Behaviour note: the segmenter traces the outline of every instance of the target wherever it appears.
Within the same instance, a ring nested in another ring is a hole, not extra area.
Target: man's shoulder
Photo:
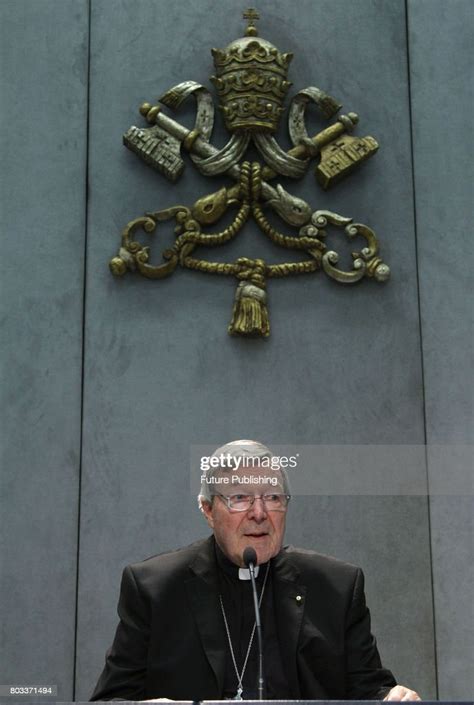
[[[189,567],[198,555],[209,554],[213,549],[212,536],[195,542],[187,546],[153,555],[141,561],[127,566],[126,571],[131,571],[140,582],[152,580],[160,576],[164,577],[168,575],[178,576],[187,573]]]
[[[308,578],[314,577],[317,579],[323,576],[340,580],[354,581],[356,575],[360,573],[360,568],[353,564],[339,559],[332,556],[307,549],[295,547],[290,545],[284,547],[280,555],[283,561],[288,561],[303,577]]]

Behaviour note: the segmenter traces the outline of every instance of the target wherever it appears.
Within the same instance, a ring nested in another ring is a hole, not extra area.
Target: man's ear
[[[203,500],[201,505],[202,511],[206,518],[207,522],[212,530],[214,527],[214,521],[212,511],[212,505],[209,501],[205,500]]]

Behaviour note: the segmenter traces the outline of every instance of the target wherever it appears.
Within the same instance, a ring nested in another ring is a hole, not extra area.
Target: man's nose
[[[262,497],[258,496],[255,496],[253,503],[249,510],[249,518],[253,518],[256,521],[264,521],[267,517],[267,512],[265,504]]]

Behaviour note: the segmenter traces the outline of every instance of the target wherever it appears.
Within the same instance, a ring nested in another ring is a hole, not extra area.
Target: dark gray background
[[[289,188],[319,208],[331,209],[373,227],[393,275],[385,287],[368,280],[353,288],[339,286],[322,274],[271,282],[268,289],[272,336],[268,342],[227,337],[235,282],[179,269],[172,278],[157,283],[129,275],[118,281],[110,276],[106,263],[117,251],[121,227],[145,211],[193,201],[226,181],[203,179],[189,163],[179,184],[171,185],[121,146],[121,134],[132,124],[144,124],[136,108],[186,78],[206,83],[213,71],[210,46],[224,46],[243,32],[242,4],[234,1],[96,0],[5,0],[1,1],[1,84],[2,340],[1,621],[0,684],[57,684],[59,700],[88,698],[114,631],[120,573],[125,564],[193,540],[207,531],[188,489],[189,446],[252,436],[270,444],[429,444],[419,471],[427,491],[437,472],[450,473],[432,458],[429,446],[472,444],[470,224],[467,213],[472,196],[471,96],[469,85],[472,57],[469,41],[473,4],[467,0],[339,0],[259,1],[260,33],[281,49],[295,53],[291,68],[292,92],[313,84],[325,89],[362,117],[356,134],[376,136],[382,146],[378,155],[331,192],[322,193],[311,175]],[[472,649],[472,496],[410,497],[390,497],[303,497],[292,505],[287,540],[363,565],[368,597],[383,660],[401,680],[427,697],[469,699],[473,692],[469,666]],[[241,237],[221,254],[224,259],[260,254],[270,261],[286,260],[250,223]],[[222,145],[225,131],[217,127],[214,140]],[[154,240],[170,241],[165,227]],[[183,121],[192,122],[191,110],[184,110]]]

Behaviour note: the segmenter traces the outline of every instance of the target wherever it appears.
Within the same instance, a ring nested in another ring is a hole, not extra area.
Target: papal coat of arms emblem
[[[248,23],[244,37],[231,42],[225,49],[212,49],[216,73],[211,79],[216,91],[225,125],[231,136],[223,149],[217,149],[210,141],[214,120],[214,101],[208,89],[193,81],[185,81],[173,87],[158,99],[161,104],[175,111],[191,95],[197,103],[194,128],[189,130],[163,112],[161,106],[144,103],[139,111],[151,127],[132,127],[124,134],[124,144],[173,183],[179,180],[185,165],[180,152],[184,149],[197,169],[205,176],[227,175],[234,183],[198,199],[191,206],[177,205],[145,214],[125,225],[118,255],[110,261],[110,269],[117,277],[133,270],[152,280],[170,276],[178,266],[203,272],[236,277],[238,282],[229,334],[267,337],[270,331],[266,290],[267,280],[322,270],[335,281],[345,284],[354,283],[366,276],[382,283],[390,277],[389,267],[379,258],[377,237],[368,226],[328,210],[315,210],[304,200],[286,191],[281,184],[271,185],[279,175],[298,179],[304,176],[313,160],[317,160],[315,174],[320,187],[327,189],[349,174],[378,150],[378,144],[372,136],[358,137],[352,134],[358,122],[357,113],[338,114],[342,106],[331,96],[313,85],[299,91],[291,100],[288,111],[288,130],[293,147],[288,151],[283,150],[274,137],[285,110],[284,101],[291,84],[287,79],[292,54],[281,52],[268,41],[258,36],[256,21],[260,16],[251,8],[243,14]],[[281,264],[271,264],[261,259],[242,257],[233,262],[214,262],[195,257],[198,246],[221,246],[236,237],[250,218],[255,220],[260,231],[278,246],[301,253],[306,258]],[[338,269],[339,254],[325,245],[326,226],[342,227],[349,238],[360,236],[365,239],[365,247],[352,254],[352,271]],[[140,228],[151,235],[162,222],[174,220],[176,237],[173,245],[162,252],[163,264],[151,264],[151,246],[141,244],[135,237]],[[308,133],[305,122],[306,109],[312,102],[325,120],[334,120],[328,127],[312,137]],[[232,223],[219,232],[208,232],[208,228],[214,224],[231,208],[237,209]],[[289,233],[281,232],[270,223],[266,215],[269,210],[294,229]],[[252,142],[262,161],[245,161],[245,153]]]

